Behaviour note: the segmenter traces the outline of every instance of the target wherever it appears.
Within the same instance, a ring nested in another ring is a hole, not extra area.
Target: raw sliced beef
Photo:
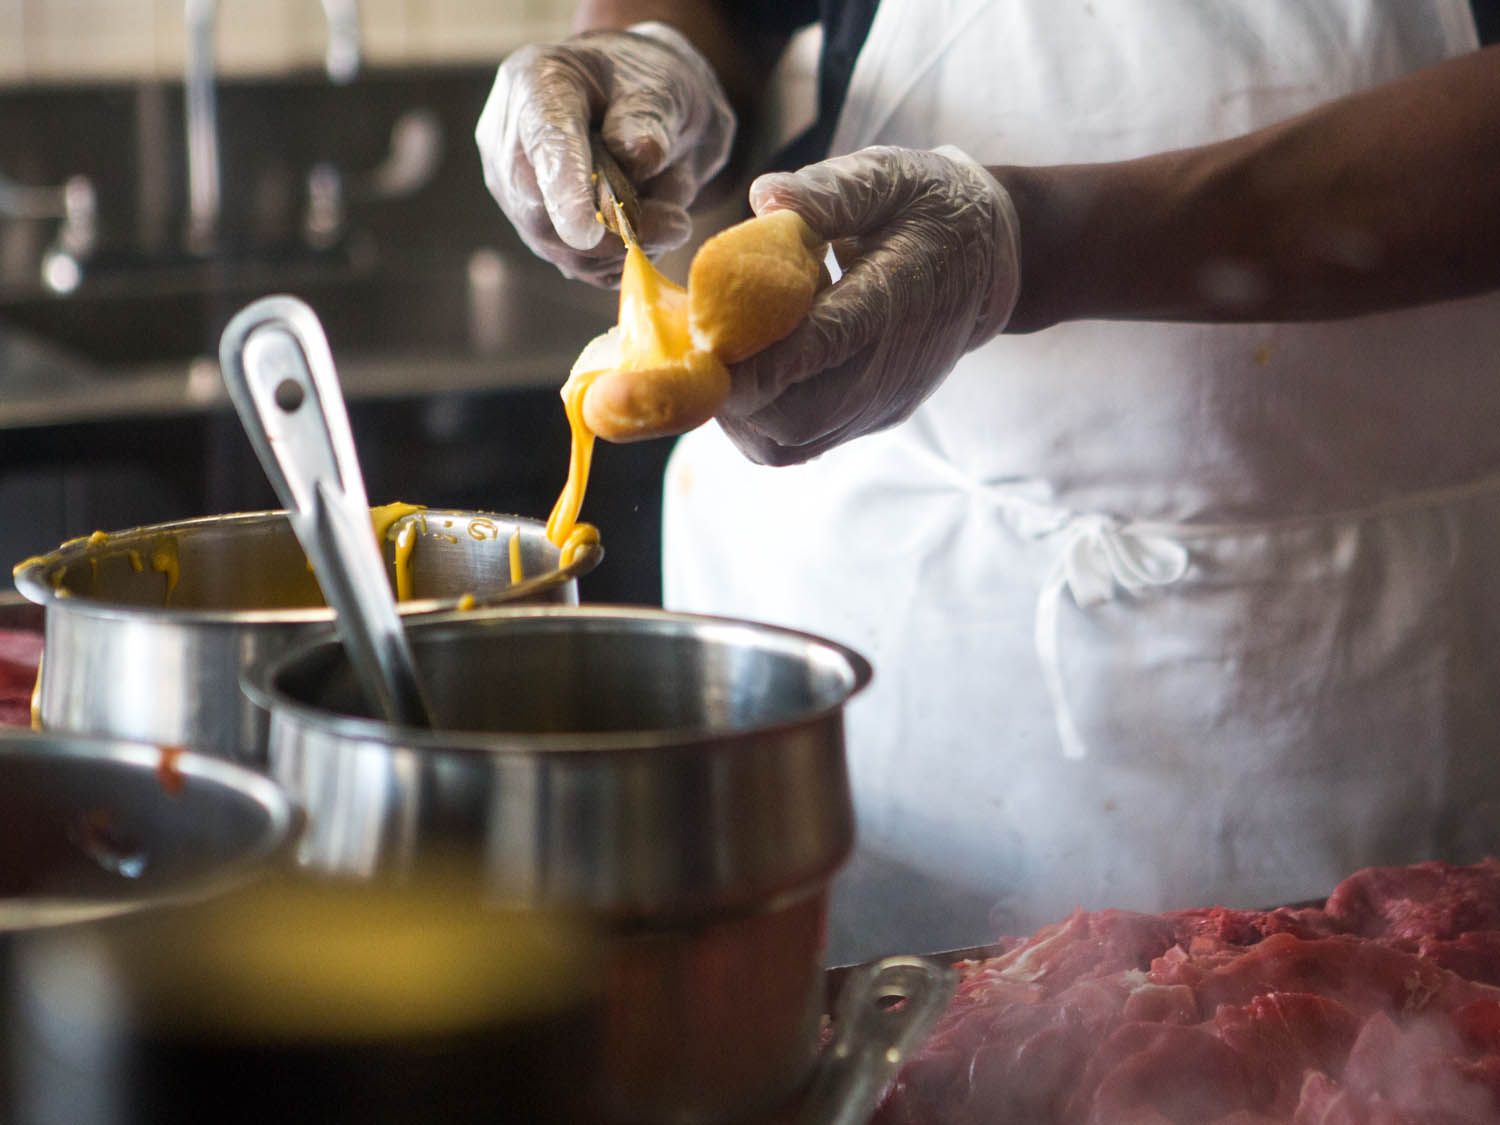
[[[1367,868],[1344,880],[1328,899],[1325,911],[1345,932],[1397,942],[1418,942],[1424,939],[1453,939],[1472,931],[1500,930],[1500,860],[1490,858],[1466,868],[1436,861],[1403,867]]]
[[[1079,912],[990,959],[962,963],[959,991],[928,1042],[897,1077],[876,1120],[881,1125],[988,1125],[1000,1122],[1079,1125],[1500,1125],[1500,987],[1500,862],[1488,860],[1472,867],[1432,864],[1358,872],[1338,887],[1326,907],[1253,911],[1212,908],[1154,915],[1117,911]]]
[[[29,726],[31,719],[31,698],[41,659],[44,639],[42,633],[28,630],[0,629],[0,726]]]

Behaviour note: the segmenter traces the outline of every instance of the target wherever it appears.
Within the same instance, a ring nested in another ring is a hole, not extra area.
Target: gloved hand
[[[683,36],[663,23],[647,22],[622,31],[586,32],[556,44],[526,46],[505,59],[475,130],[487,186],[529,247],[570,276],[602,285],[618,283],[624,256],[623,244],[597,221],[588,134],[591,122],[599,122],[603,140],[639,192],[643,215],[636,235],[650,255],[681,245],[691,232],[686,206],[726,161],[735,129],[734,114],[711,66]]]
[[[789,336],[732,368],[732,390],[718,421],[737,446],[754,461],[778,466],[805,461],[845,441],[902,422],[940,383],[963,354],[999,334],[1011,314],[1019,288],[1019,251],[1016,214],[1008,192],[981,166],[957,149],[917,150],[875,146],[790,173],[763,175],[750,186],[750,202],[756,213],[791,208],[833,246],[845,275],[817,297],[807,318]]]

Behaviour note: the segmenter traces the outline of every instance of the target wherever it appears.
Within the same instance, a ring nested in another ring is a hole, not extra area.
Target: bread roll
[[[689,323],[694,345],[729,363],[738,363],[788,335],[806,315],[819,288],[825,245],[796,213],[779,210],[732,226],[707,240],[695,255],[689,273]]]
[[[694,350],[676,361],[646,368],[615,368],[596,375],[583,400],[583,416],[586,424],[597,436],[614,441],[632,441],[683,433],[712,419],[731,389],[729,374],[723,363],[710,353]]]
[[[569,385],[582,386],[581,418],[591,433],[614,442],[633,441],[683,433],[713,418],[729,393],[730,379],[725,364],[742,361],[790,333],[806,314],[825,274],[822,265],[823,246],[803,220],[792,212],[777,212],[732,226],[704,243],[693,260],[687,290],[660,274],[637,246],[629,247],[622,279],[618,326],[591,343],[575,365]]]

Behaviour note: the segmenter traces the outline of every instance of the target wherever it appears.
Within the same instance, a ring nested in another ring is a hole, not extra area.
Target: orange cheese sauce
[[[521,532],[518,526],[509,538],[508,545],[509,576],[511,586],[518,585],[525,580],[523,564]]]
[[[689,327],[687,290],[659,272],[639,246],[631,242],[627,249],[620,290],[618,325],[619,352],[616,366],[621,369],[655,367],[684,360],[694,349]],[[560,566],[567,567],[581,551],[598,541],[597,529],[578,521],[588,481],[595,439],[583,418],[583,400],[592,382],[611,368],[590,369],[583,356],[561,390],[571,441],[567,481],[547,521],[547,539],[561,550]]]
[[[180,796],[185,787],[186,778],[181,769],[180,760],[185,750],[179,746],[165,746],[160,748],[156,773],[160,786],[167,795],[174,797]]]
[[[396,596],[398,601],[412,598],[413,582],[411,571],[411,556],[415,546],[417,527],[413,520],[398,532],[395,544],[395,562]],[[393,526],[407,516],[416,515],[425,511],[424,506],[401,502],[394,502],[389,504],[372,507],[370,511],[372,526],[377,544],[384,544]]]
[[[160,540],[152,547],[150,555],[150,566],[153,571],[164,575],[166,582],[163,604],[168,606],[180,579],[180,565],[177,540],[170,536]]]
[[[415,524],[408,522],[402,526],[396,537],[394,556],[397,601],[410,600],[414,594],[414,582],[411,566],[411,557],[416,544],[417,535]]]

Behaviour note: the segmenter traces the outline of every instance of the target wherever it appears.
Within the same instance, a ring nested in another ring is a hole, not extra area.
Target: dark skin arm
[[[1022,289],[1008,331],[1021,333],[1076,319],[1142,319],[1192,321],[1259,321],[1329,319],[1466,296],[1500,287],[1500,46],[1451,60],[1234,140],[1117,163],[1052,167],[994,167],[991,172],[1011,191],[1021,221]]]
[[[1500,287],[1500,47],[1490,47],[1319,107],[1311,112],[1225,142],[1110,164],[990,169],[1012,194],[1020,217],[1023,286],[1008,331],[1025,332],[1076,319],[1247,321],[1328,319],[1459,297]],[[660,19],[677,27],[710,59],[744,120],[785,42],[781,37],[755,36],[735,24],[732,5],[678,0],[583,0],[574,21],[578,29],[623,26],[641,19]]]

